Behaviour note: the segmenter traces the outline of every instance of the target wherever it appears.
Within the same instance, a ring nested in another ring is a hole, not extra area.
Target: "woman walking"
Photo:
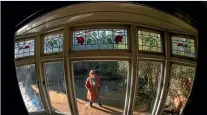
[[[89,74],[89,76],[86,81],[85,84],[86,89],[88,90],[87,94],[87,98],[89,101],[90,106],[92,106],[93,103],[96,102],[100,105],[98,106],[102,106],[99,96],[100,86],[101,88],[101,82],[99,76],[96,75],[96,71],[95,70],[91,70]]]

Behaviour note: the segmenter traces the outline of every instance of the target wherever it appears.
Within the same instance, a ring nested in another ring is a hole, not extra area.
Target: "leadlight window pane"
[[[61,52],[63,49],[63,33],[61,32],[53,32],[55,33],[51,33],[44,36],[44,53],[52,53]]]
[[[185,106],[190,94],[192,88],[195,72],[195,68],[191,67],[184,66],[175,64],[172,65],[171,79],[168,94],[166,102],[164,108],[163,114],[171,112],[173,114],[181,114],[181,113]]]
[[[54,110],[58,112],[70,114],[70,109],[68,101],[66,89],[67,89],[64,77],[64,73],[63,62],[53,62],[49,63],[45,63],[45,72],[46,80],[47,90],[49,94],[50,100],[51,103]]]
[[[81,30],[75,31],[73,33],[73,50],[87,50],[104,49],[128,49],[127,33],[127,29],[89,29],[85,30]]]
[[[153,52],[162,52],[162,46],[161,35],[158,33],[148,31],[142,30],[138,30],[138,38],[139,42],[138,40],[139,46],[139,50],[141,50]]]
[[[122,115],[124,111],[125,100],[127,84],[128,71],[129,65],[128,61],[82,61],[78,62],[73,62],[74,83],[74,87],[76,95],[76,99],[77,105],[79,112],[80,115]],[[89,76],[89,73],[91,69],[95,69],[97,74],[100,78],[101,86],[99,92],[93,93],[95,91],[94,86],[92,89],[92,93],[90,93],[88,91],[85,86],[87,80]],[[97,105],[99,104],[94,102],[90,108],[88,97],[92,94],[94,98],[95,95],[99,95],[97,102],[99,102],[102,104],[102,108]]]
[[[30,112],[37,112],[44,111],[44,108],[41,100],[38,86],[37,82],[37,78],[35,69],[35,65],[33,64],[29,64],[31,65],[27,65],[16,67],[17,78],[19,86],[21,93],[22,96],[26,107],[29,113]]]
[[[172,39],[172,52],[174,55],[183,56],[191,57],[195,57],[195,41],[192,39],[180,36],[173,36]]]
[[[141,114],[145,115],[152,114],[152,111],[154,104],[157,93],[158,85],[160,82],[161,75],[162,69],[162,64],[161,62],[143,61],[139,61],[139,69],[138,84],[136,96],[135,107],[134,114],[137,115]]]
[[[21,41],[17,42],[15,42],[15,58],[17,58],[29,56],[33,56],[34,54],[35,49],[34,51],[35,47],[35,40],[34,39],[30,39],[30,40]]]

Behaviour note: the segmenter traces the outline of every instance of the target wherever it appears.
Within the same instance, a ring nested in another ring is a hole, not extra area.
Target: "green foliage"
[[[191,89],[193,84],[193,80],[195,72],[195,68],[173,64],[172,67],[171,80],[169,89],[168,98],[165,105],[167,107],[164,109],[168,110],[168,109],[173,111],[175,106],[175,104],[173,100],[175,98],[184,99],[183,106],[182,105],[180,109],[179,107],[179,111],[181,112],[183,107],[184,107],[188,98],[190,94]]]
[[[128,68],[128,62],[126,61],[91,61],[89,62],[77,62],[73,63],[73,67],[74,75],[78,77],[79,76],[82,74],[83,75],[87,74],[88,75],[88,74],[91,69],[95,69],[100,76],[101,77],[103,77],[107,79],[113,78],[118,79],[124,77],[126,77]],[[87,77],[87,76],[83,76],[86,77]]]
[[[152,109],[154,102],[154,100],[156,96],[156,88],[157,90],[161,69],[161,63],[157,62],[145,61],[140,61],[139,64],[139,72],[138,83],[138,87],[137,96],[141,98],[139,99],[137,99],[136,102],[137,105],[143,104],[147,104],[146,109],[148,111],[150,111]]]

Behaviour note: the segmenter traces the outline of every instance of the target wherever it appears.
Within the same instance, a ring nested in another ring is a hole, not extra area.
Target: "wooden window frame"
[[[180,63],[181,65],[185,65],[192,66],[196,67],[196,60],[191,60],[187,58],[172,56],[171,38],[170,37],[171,33],[180,34],[191,35],[185,33],[166,30],[161,29],[149,26],[145,26],[137,24],[129,24],[122,22],[117,23],[108,22],[109,23],[107,26],[107,22],[101,23],[102,22],[94,22],[94,23],[78,25],[79,26],[69,25],[61,25],[55,28],[50,28],[48,32],[48,30],[42,31],[33,35],[35,38],[35,56],[31,57],[27,57],[20,59],[15,59],[16,66],[23,65],[30,63],[35,63],[35,66],[38,80],[40,81],[39,84],[40,94],[43,99],[44,103],[45,111],[48,114],[55,114],[59,115],[60,113],[54,112],[51,108],[51,103],[49,102],[49,98],[46,91],[46,88],[43,84],[44,78],[44,70],[43,63],[48,62],[52,62],[63,61],[64,68],[65,80],[67,88],[66,90],[71,114],[76,115],[78,112],[74,87],[72,69],[72,61],[97,60],[129,60],[129,76],[127,79],[128,84],[127,87],[127,91],[125,99],[124,113],[129,115],[133,113],[135,98],[136,90],[138,85],[137,80],[139,68],[138,62],[143,60],[150,61],[163,62],[161,74],[162,73],[159,89],[159,93],[156,97],[155,103],[152,114],[155,115],[161,114],[167,93],[167,86],[170,81],[170,76],[171,66],[170,68],[171,63]],[[115,27],[120,29],[124,27],[127,28],[128,40],[128,49],[119,50],[117,49],[109,50],[102,49],[104,50],[86,50],[80,51],[72,50],[72,43],[73,31],[78,29],[105,28],[112,28]],[[162,53],[145,52],[138,50],[138,33],[137,33],[140,28],[146,29],[152,31],[161,32]],[[52,53],[44,54],[44,35],[51,32],[58,31],[60,30],[63,31],[63,51],[56,53]],[[30,36],[17,36],[16,41],[23,40]],[[197,37],[195,37],[195,53],[197,58]]]

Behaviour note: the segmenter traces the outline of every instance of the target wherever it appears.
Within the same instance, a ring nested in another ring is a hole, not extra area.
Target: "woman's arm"
[[[89,79],[87,79],[85,83],[85,86],[87,90],[88,90],[92,89],[90,87]]]
[[[101,77],[97,76],[98,83],[98,87],[100,90],[101,84],[102,86],[101,82],[100,78]]]

